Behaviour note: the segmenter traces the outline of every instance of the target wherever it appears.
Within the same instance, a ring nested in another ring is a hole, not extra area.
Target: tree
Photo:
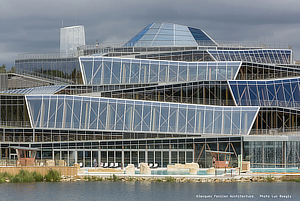
[[[0,73],[6,73],[6,65],[4,63],[0,68]]]
[[[16,71],[14,66],[12,66],[12,68],[7,72],[10,73],[15,73]]]

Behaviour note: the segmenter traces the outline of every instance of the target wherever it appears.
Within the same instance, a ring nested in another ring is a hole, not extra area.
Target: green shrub
[[[117,181],[120,180],[119,177],[117,177],[114,173],[113,176],[113,181]]]
[[[9,179],[9,181],[12,177],[12,175],[11,175],[6,172],[2,173],[0,173],[0,183],[4,183],[6,179]]]
[[[111,174],[109,178],[106,178],[106,180],[111,181],[119,181],[120,180],[119,177],[114,174],[112,176]]]
[[[90,176],[84,176],[84,179],[90,181],[92,180],[92,177]]]
[[[43,175],[39,173],[37,173],[36,171],[32,173],[33,176],[35,181],[38,182],[42,182],[44,179]]]
[[[2,173],[0,173],[0,181],[1,179],[0,183],[6,182],[4,181],[7,179],[11,180],[11,178],[14,177],[10,174],[6,172]]]
[[[54,182],[59,181],[61,180],[61,176],[60,172],[59,172],[56,170],[49,169],[51,170],[48,170],[46,175],[45,176],[46,181],[49,182],[53,181]]]
[[[296,182],[300,183],[300,178],[294,178],[292,179],[284,179],[281,181],[285,181]]]
[[[267,182],[274,182],[273,178],[270,174],[270,176],[267,176],[266,179]]]
[[[165,177],[166,182],[175,182],[175,178],[173,177]]]
[[[5,178],[0,177],[0,183],[4,183],[5,182]]]
[[[31,182],[35,181],[35,180],[32,173],[30,173],[26,170],[21,169],[18,174],[11,178],[10,181],[13,183]]]

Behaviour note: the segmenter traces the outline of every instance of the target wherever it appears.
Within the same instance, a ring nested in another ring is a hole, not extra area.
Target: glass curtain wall
[[[299,132],[300,126],[300,111],[295,109],[283,108],[262,107],[259,112],[257,116],[251,131],[250,134],[257,135],[265,134],[270,135],[275,135],[279,133],[281,134],[285,134]]]
[[[78,57],[76,58],[63,58],[41,59],[24,59],[16,60],[15,62],[16,68],[16,72],[22,74],[26,74],[47,78],[51,80],[64,82],[69,83],[78,84],[82,84],[82,77],[79,65]]]
[[[299,88],[300,78],[295,78],[293,79],[286,79],[263,81],[228,81],[231,89],[232,93],[237,105],[242,106],[268,106],[291,107],[300,108],[300,90]]]
[[[91,57],[80,57],[79,60],[83,72],[85,85],[98,84],[110,84],[133,83],[146,83],[169,82],[195,81],[204,80],[223,80],[234,79],[241,64],[241,62],[182,62],[168,61],[146,60],[119,58],[112,58],[106,57],[95,56]]]
[[[290,65],[286,66],[278,65],[273,65],[269,64],[269,65],[261,63],[255,63],[243,62],[241,67],[237,75],[236,80],[255,80],[276,79],[281,78],[296,77],[300,77],[300,69],[294,66]]]
[[[54,95],[52,96],[25,96],[28,102],[30,118],[34,128],[69,128],[89,130],[96,130],[136,131],[155,132],[190,133],[221,134],[248,134],[248,133],[257,114],[259,107],[230,107],[195,105],[191,104],[163,103],[147,101],[138,101],[118,99],[98,98]]]
[[[259,50],[207,50],[216,61],[244,61],[260,63],[264,63],[283,64],[290,64],[292,60],[291,58],[292,56],[292,50],[266,49],[264,49]]]
[[[215,61],[210,55],[207,51],[200,51],[195,50],[191,51],[180,51],[168,52],[151,54],[151,53],[139,55],[135,56],[136,59],[143,59],[162,60],[177,61],[196,62]]]
[[[300,163],[299,157],[300,143],[299,141],[244,141],[243,158],[244,161],[250,161],[251,168],[288,168],[299,167]]]
[[[19,127],[31,127],[29,119],[28,113],[24,96],[11,96],[1,95],[0,98],[0,110],[1,108],[0,117],[0,125],[6,127],[16,126]]]
[[[101,97],[115,98],[130,99],[147,100],[151,101],[174,102],[196,104],[212,105],[229,106],[235,106],[235,103],[231,95],[230,90],[226,81],[203,81],[199,82],[194,82],[178,84],[160,85],[159,86],[145,87],[144,88],[140,87],[136,89],[126,89],[108,92],[102,92]]]

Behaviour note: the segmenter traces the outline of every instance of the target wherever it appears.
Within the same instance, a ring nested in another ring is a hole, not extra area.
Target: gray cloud
[[[205,1],[201,0],[187,0],[183,1],[179,0],[166,1],[156,0],[148,0],[142,1],[134,0],[120,1],[122,0],[98,1],[89,0],[87,1],[71,0],[62,1],[55,0],[49,1],[33,0],[29,1],[13,0],[3,0],[1,3],[0,14],[1,21],[0,22],[1,31],[0,44],[0,64],[5,63],[9,67],[14,65],[14,61],[21,53],[52,52],[59,52],[59,31],[63,19],[64,26],[71,26],[75,24],[75,13],[76,15],[76,24],[84,25],[86,33],[86,44],[93,44],[97,39],[100,43],[111,42],[125,42],[131,38],[149,23],[154,22],[169,22],[191,26],[203,29],[212,37],[217,40],[232,41],[254,41],[266,43],[287,44],[291,45],[294,52],[294,60],[300,60],[300,43],[298,39],[300,31],[300,11],[299,13],[300,2],[296,0],[270,0],[260,1],[256,0],[248,1],[232,0],[228,1],[220,0]]]

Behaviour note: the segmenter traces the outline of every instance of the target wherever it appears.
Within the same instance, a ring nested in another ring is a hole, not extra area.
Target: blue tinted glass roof
[[[210,55],[217,61],[244,61],[260,63],[285,64],[291,64],[292,52],[292,50],[278,50],[274,49],[270,50],[265,49],[263,50],[207,50]]]
[[[147,26],[130,40],[123,47],[154,46],[197,46],[199,42],[211,45],[216,45],[216,43],[203,31],[199,29],[176,24],[166,23],[152,23]]]
[[[65,85],[54,85],[52,86],[35,87],[33,88],[19,89],[3,91],[0,92],[0,94],[15,94],[24,95],[45,94],[53,94],[66,87]]]

